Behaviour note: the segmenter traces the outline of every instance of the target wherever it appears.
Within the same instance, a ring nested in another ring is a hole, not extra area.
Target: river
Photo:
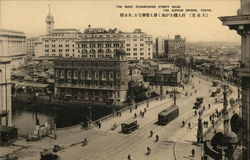
[[[12,110],[12,114],[13,126],[17,128],[18,128],[18,133],[22,135],[32,134],[34,130],[36,125],[36,116],[39,121],[40,126],[46,122],[51,123],[55,120],[57,128],[69,127],[70,126],[78,124],[81,122],[88,121],[88,117],[90,116],[90,111],[91,109],[91,119],[94,120],[98,119],[109,114],[113,112],[113,108],[109,106],[93,106],[89,109],[89,106],[80,106],[74,105],[50,107],[43,105],[36,106],[32,105],[14,104]]]

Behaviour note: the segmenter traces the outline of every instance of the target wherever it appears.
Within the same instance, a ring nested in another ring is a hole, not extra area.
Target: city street
[[[194,116],[194,109],[192,109],[194,103],[197,97],[202,96],[204,100],[203,104],[206,108],[203,114],[203,119],[208,120],[209,115],[217,108],[219,111],[223,107],[222,103],[215,103],[214,97],[210,97],[211,82],[197,77],[195,77],[191,80],[195,87],[193,90],[191,84],[187,85],[184,90],[178,87],[178,91],[182,93],[177,97],[177,104],[180,108],[180,116],[163,127],[156,124],[159,112],[173,104],[173,100],[169,98],[169,95],[166,95],[166,99],[157,101],[150,102],[150,105],[145,114],[144,118],[137,117],[139,128],[130,134],[124,134],[120,132],[121,130],[120,123],[129,119],[133,119],[135,113],[139,114],[140,110],[144,110],[146,108],[146,104],[141,105],[131,113],[128,111],[124,112],[121,117],[116,117],[103,122],[101,129],[95,128],[88,130],[81,130],[78,128],[74,128],[66,130],[62,130],[58,131],[56,140],[45,138],[37,142],[26,142],[23,138],[16,142],[16,149],[21,147],[23,148],[16,152],[20,160],[26,160],[39,159],[40,157],[39,152],[45,149],[52,149],[54,144],[61,144],[66,148],[56,153],[63,159],[68,160],[72,159],[77,160],[102,160],[106,159],[113,160],[123,159],[126,160],[129,153],[134,160],[142,160],[146,159],[150,160],[173,159],[200,159],[201,153],[201,147],[197,145],[193,145],[196,141],[197,126],[198,120],[198,116]],[[86,137],[89,143],[85,146],[81,146],[80,142]],[[228,99],[233,96],[236,100],[237,88],[233,87],[233,93]],[[146,155],[146,149],[148,145],[152,151],[150,155]],[[186,124],[191,123],[191,128],[187,126],[182,127],[182,121],[186,121]],[[194,148],[196,152],[195,157],[191,157],[191,150]],[[119,126],[114,130],[110,129],[115,122]],[[159,141],[155,143],[155,135],[159,134]],[[154,136],[149,138],[149,134],[152,129]],[[208,104],[211,104],[211,108],[208,110]],[[187,90],[188,96],[184,94]],[[192,96],[190,96],[190,92],[192,92]],[[195,89],[198,92],[195,94]]]

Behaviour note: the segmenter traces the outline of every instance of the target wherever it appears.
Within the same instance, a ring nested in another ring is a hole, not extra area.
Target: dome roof
[[[233,144],[238,143],[238,139],[237,135],[233,132],[232,131],[227,134],[225,135],[224,136],[222,141],[227,144]]]
[[[121,48],[117,49],[116,50],[116,55],[119,56],[125,56],[126,54],[125,50]]]

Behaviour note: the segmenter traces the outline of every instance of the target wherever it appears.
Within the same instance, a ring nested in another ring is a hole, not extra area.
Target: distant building
[[[121,32],[116,29],[117,28],[113,29],[106,30],[102,28],[90,28],[89,24],[89,28],[84,31],[84,32],[75,42],[77,49],[76,54],[75,52],[76,57],[94,58],[107,57],[114,57],[115,53],[116,50],[120,48],[124,48],[124,45],[125,41],[122,37]]]
[[[39,37],[30,37],[26,39],[26,53],[28,57],[36,56],[35,55],[35,44],[39,39]]]
[[[140,60],[149,59],[153,59],[153,41],[152,36],[149,35],[141,31],[141,29],[135,29],[134,32],[129,32],[123,33],[123,36],[125,40],[125,49],[128,60]]]
[[[27,55],[26,52],[26,39],[25,41],[26,36],[23,32],[11,30],[4,29],[0,29],[0,59],[1,57],[10,58],[11,60],[10,68],[17,68],[24,64],[26,60]]]
[[[184,55],[186,50],[186,44],[185,44],[186,42],[184,38],[180,38],[182,37],[179,35],[175,35],[175,38],[173,39],[168,39],[164,41],[165,51],[166,58],[167,57],[169,58],[174,57],[180,55]]]
[[[157,37],[156,40],[156,45],[155,43],[156,47],[156,55],[159,56],[166,54],[165,53],[165,43],[164,42],[166,38],[162,37]]]
[[[74,100],[78,102],[93,103],[118,103],[118,104],[127,100],[128,80],[128,62],[126,58],[126,54],[123,49],[114,50],[116,54],[114,57],[76,58],[63,58],[55,59],[54,63],[55,71],[55,97],[60,100],[65,100],[67,101]]]

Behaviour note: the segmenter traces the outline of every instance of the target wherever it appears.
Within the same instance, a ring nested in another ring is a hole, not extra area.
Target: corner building
[[[69,96],[71,100],[75,100],[79,102],[93,103],[118,104],[123,102],[127,100],[128,80],[128,62],[126,58],[126,52],[122,49],[116,49],[114,57],[87,58],[59,58],[54,61],[55,69],[55,98],[62,100],[66,100]]]
[[[132,32],[126,32],[122,33],[123,36],[125,40],[125,49],[128,60],[140,60],[149,59],[153,59],[153,41],[152,36],[149,35],[141,31],[141,29],[136,29]]]

